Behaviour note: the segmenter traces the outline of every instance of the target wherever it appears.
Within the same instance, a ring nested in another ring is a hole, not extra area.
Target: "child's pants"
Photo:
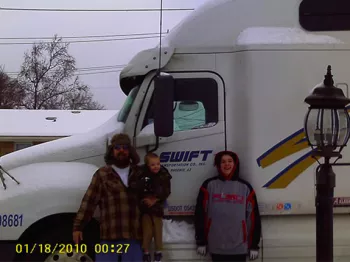
[[[163,222],[162,217],[154,216],[147,214],[143,214],[142,219],[142,223],[143,239],[142,248],[147,251],[149,251],[150,244],[152,240],[153,236],[154,237],[155,247],[155,251],[161,251],[163,247],[162,233],[163,227]]]

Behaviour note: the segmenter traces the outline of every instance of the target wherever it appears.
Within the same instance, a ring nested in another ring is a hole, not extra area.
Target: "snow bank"
[[[333,37],[325,35],[311,34],[298,28],[276,27],[252,27],[244,30],[240,33],[237,39],[237,45],[265,44],[336,44],[343,43],[342,41]]]
[[[163,222],[163,242],[166,243],[192,243],[196,240],[195,239],[194,225],[188,224],[187,222],[183,221],[175,221],[164,219]]]

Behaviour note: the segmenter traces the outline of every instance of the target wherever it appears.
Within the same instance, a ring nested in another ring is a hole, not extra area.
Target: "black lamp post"
[[[304,125],[304,129],[309,145],[314,149],[312,153],[314,157],[324,157],[324,163],[318,166],[316,176],[316,189],[317,193],[316,198],[316,262],[333,262],[333,202],[335,182],[335,177],[330,160],[333,157],[341,158],[341,152],[343,148],[348,143],[350,132],[350,118],[345,105],[350,104],[350,99],[346,97],[341,89],[334,87],[333,77],[331,73],[331,66],[328,66],[323,85],[315,88],[312,94],[307,97],[304,101],[309,105],[309,109],[305,117]]]

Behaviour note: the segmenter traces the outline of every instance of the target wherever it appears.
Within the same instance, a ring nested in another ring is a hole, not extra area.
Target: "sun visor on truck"
[[[160,53],[158,47],[155,48],[144,50],[135,55],[128,64],[121,72],[119,78],[120,86],[123,92],[127,95],[131,89],[142,82],[146,74],[151,71],[159,68],[159,57]],[[172,56],[174,52],[174,48],[164,47],[163,45],[161,56],[161,69],[168,63]]]
[[[303,0],[299,7],[299,22],[302,28],[308,31],[341,31],[350,30],[350,0]]]

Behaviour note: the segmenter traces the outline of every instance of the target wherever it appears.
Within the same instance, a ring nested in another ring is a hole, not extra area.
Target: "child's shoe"
[[[143,262],[153,262],[151,261],[151,257],[150,253],[144,253],[143,256]]]
[[[154,262],[161,262],[162,258],[162,253],[160,252],[155,252],[154,255]]]

